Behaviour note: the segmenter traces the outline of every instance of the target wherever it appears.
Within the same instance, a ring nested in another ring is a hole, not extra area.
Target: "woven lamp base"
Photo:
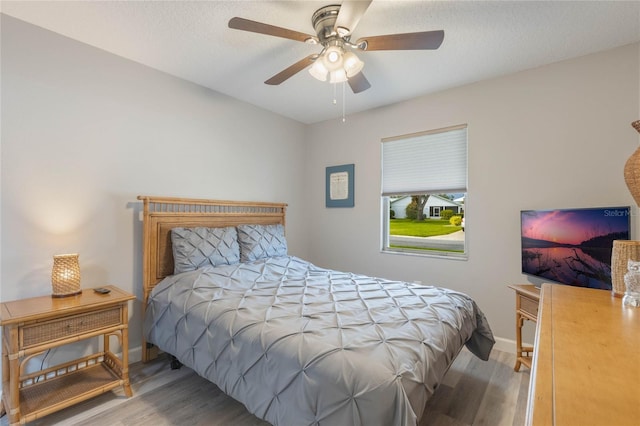
[[[73,296],[77,295],[83,292],[81,291],[83,290],[77,290],[77,291],[66,293],[52,293],[51,297],[56,298],[61,298]]]
[[[617,297],[623,297],[626,289],[624,281],[624,275],[626,274],[628,266],[628,260],[640,261],[640,241],[626,240],[613,240],[613,246],[611,266],[612,288],[613,295]]]
[[[54,262],[52,272],[52,297],[66,297],[81,294],[80,279],[79,255],[77,254],[54,255]]]

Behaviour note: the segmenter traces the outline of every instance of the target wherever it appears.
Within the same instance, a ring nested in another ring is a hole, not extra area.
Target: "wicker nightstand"
[[[518,372],[522,364],[531,369],[532,363],[533,347],[527,346],[523,346],[522,341],[522,329],[525,319],[537,323],[540,295],[540,289],[532,285],[509,285],[508,287],[513,289],[516,293],[516,363],[513,369]]]
[[[0,324],[2,328],[2,368],[3,408],[9,415],[9,424],[23,424],[116,388],[122,385],[126,396],[131,396],[128,372],[128,301],[136,297],[114,286],[107,286],[111,291],[107,294],[99,294],[88,288],[78,295],[64,298],[40,297],[0,303]],[[103,351],[67,363],[30,373],[25,373],[24,368],[30,359],[50,349],[96,336],[103,336]],[[109,336],[116,336],[120,343],[123,357],[119,358],[110,350]]]

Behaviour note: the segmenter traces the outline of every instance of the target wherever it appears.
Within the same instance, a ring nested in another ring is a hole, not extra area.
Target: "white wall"
[[[310,126],[308,138],[310,144],[307,160],[308,201],[311,238],[310,259],[319,265],[389,278],[435,284],[467,292],[475,298],[488,317],[494,332],[499,337],[514,339],[514,294],[505,286],[512,283],[527,283],[530,279],[520,273],[520,247],[519,210],[524,209],[618,205],[634,205],[623,179],[624,162],[637,147],[639,138],[630,123],[640,117],[639,94],[639,45],[633,45],[454,89],[347,117],[347,122],[331,121]],[[468,194],[465,204],[469,261],[386,254],[381,254],[380,173],[380,142],[382,138],[456,125],[468,122],[469,160]],[[355,207],[348,209],[324,208],[324,167],[355,163]]]
[[[2,104],[1,100],[2,98],[1,71],[0,73],[0,190],[2,187],[2,175],[1,171],[2,157]],[[2,244],[0,243],[0,300],[4,300],[2,297],[2,287],[1,283],[2,271]],[[0,242],[2,241],[2,202],[1,191],[0,194]],[[2,54],[1,41],[0,44],[0,71],[2,68]],[[0,33],[1,35],[2,24],[0,18]],[[2,2],[0,2],[0,14],[2,11]],[[1,331],[0,333],[0,339],[1,337]]]
[[[287,233],[291,253],[306,256],[303,216],[304,187],[300,178],[303,174],[305,127],[301,124],[201,87],[9,17],[2,14],[2,149],[1,168],[2,272],[0,289],[3,301],[51,294],[50,275],[53,254],[79,252],[83,288],[113,284],[138,295],[132,310],[130,346],[134,348],[140,344],[141,268],[141,224],[137,217],[142,205],[135,199],[138,194],[205,198],[288,202]]]
[[[514,297],[505,285],[529,281],[520,272],[519,213],[521,209],[633,204],[622,177],[623,163],[638,145],[638,135],[628,124],[639,117],[639,45],[629,46],[427,96],[348,117],[344,124],[338,120],[305,126],[225,96],[2,15],[2,139],[0,212],[2,235],[0,272],[2,301],[49,294],[52,254],[79,251],[84,288],[112,283],[141,296],[141,256],[138,194],[289,202],[287,232],[291,252],[323,266],[410,281],[419,280],[465,291],[475,297],[487,315],[497,337],[514,338]],[[463,123],[469,124],[469,192],[466,200],[468,261],[380,254],[380,139]],[[327,209],[324,205],[325,166],[355,163],[355,208]],[[140,299],[134,304],[130,346],[140,345]]]

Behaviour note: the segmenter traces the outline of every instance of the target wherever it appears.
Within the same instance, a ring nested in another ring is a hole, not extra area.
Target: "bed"
[[[461,293],[447,289],[372,277],[322,268],[288,253],[284,233],[286,204],[256,203],[139,196],[144,208],[143,254],[144,322],[143,360],[149,360],[158,348],[170,354],[243,404],[256,416],[277,425],[416,425],[422,416],[425,405],[459,352],[465,346],[481,359],[488,359],[494,340],[486,318],[472,299]]]

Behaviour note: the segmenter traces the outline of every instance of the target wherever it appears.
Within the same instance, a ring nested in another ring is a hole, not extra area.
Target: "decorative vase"
[[[623,306],[640,307],[640,262],[638,261],[628,260],[628,272],[625,274],[624,279],[626,290],[622,302]]]
[[[628,159],[624,168],[624,177],[626,184],[636,203],[636,204],[640,206],[640,146]],[[640,120],[636,120],[630,124],[640,133]]]
[[[640,241],[628,240],[614,240],[613,244],[611,266],[612,292],[615,297],[623,297],[626,291],[626,287],[624,278],[626,273],[628,272],[628,264],[629,260],[633,260],[640,261]]]

